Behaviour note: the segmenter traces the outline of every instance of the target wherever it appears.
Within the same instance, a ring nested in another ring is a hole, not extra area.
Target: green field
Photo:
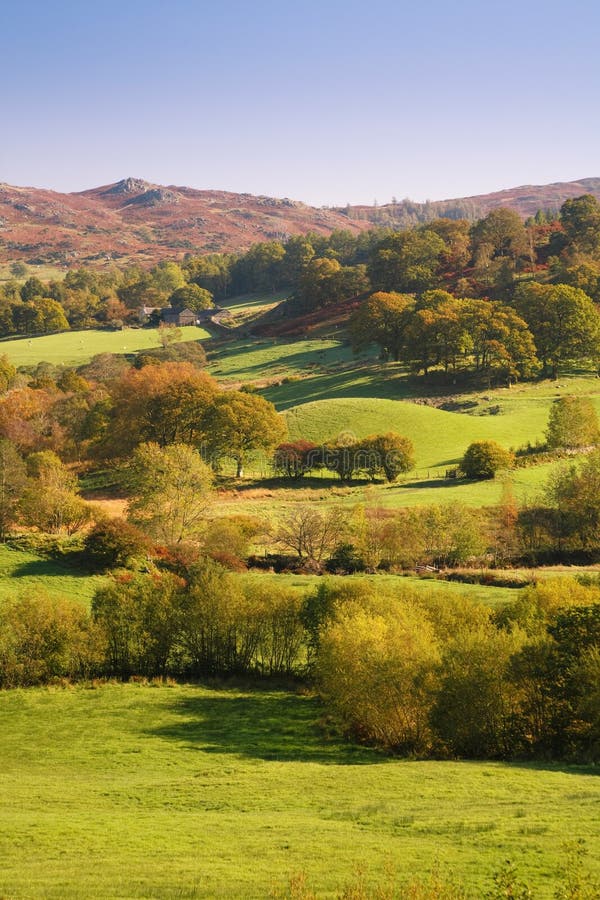
[[[51,597],[73,599],[88,607],[95,591],[104,581],[103,576],[91,575],[74,567],[28,551],[13,549],[5,545],[0,545],[0,601],[35,590],[39,590]],[[493,605],[513,599],[516,595],[515,590],[477,585],[451,583],[425,578],[381,574],[376,576],[377,583],[400,590],[407,586],[426,592],[445,590],[449,597],[463,595]],[[260,578],[286,585],[304,591],[314,588],[320,581],[319,576],[274,575],[267,573],[252,572],[238,576],[243,579]],[[367,575],[329,576],[329,580],[334,583],[345,581],[360,581],[374,577]]]
[[[305,381],[320,380],[341,367],[352,371],[358,364],[352,354],[350,346],[335,340],[289,340],[273,338],[249,339],[224,343],[211,353],[209,371],[220,380],[238,382],[274,382],[293,375],[297,380],[286,386],[292,395],[302,394]]]
[[[478,584],[466,584],[409,575],[376,574],[376,576],[363,574],[345,576],[325,575],[328,583],[336,585],[374,581],[377,586],[382,585],[384,589],[396,590],[400,592],[405,589],[414,590],[425,595],[436,595],[441,592],[449,599],[462,596],[492,606],[501,605],[515,600],[518,595],[518,590],[510,588],[490,586]],[[266,579],[305,592],[313,589],[323,582],[323,576],[286,574],[260,573],[252,571],[238,576],[243,579]]]
[[[158,329],[126,328],[121,331],[95,330],[76,331],[50,335],[0,341],[0,356],[5,354],[15,366],[33,366],[42,361],[60,365],[84,365],[96,354],[109,353],[124,355],[159,346]],[[206,339],[211,336],[204,329],[193,326],[180,328],[182,341],[188,341]]]
[[[60,562],[45,558],[31,552],[13,549],[0,543],[0,601],[9,598],[35,591],[42,591],[49,596],[55,598],[64,597],[82,602],[86,607],[90,603],[95,591],[103,581],[103,577],[90,575]]]
[[[277,292],[273,293],[249,293],[217,301],[218,305],[230,311],[231,318],[227,324],[235,328],[249,326],[252,322],[287,298],[289,292]]]
[[[599,860],[592,857],[600,839],[600,783],[591,770],[554,766],[393,760],[368,750],[323,739],[317,726],[322,711],[314,699],[285,692],[185,686],[106,685],[93,688],[16,690],[0,694],[0,713],[3,725],[0,747],[0,895],[9,898],[178,898],[209,897],[264,898],[301,871],[322,897],[330,896],[362,866],[376,880],[391,866],[402,877],[424,875],[438,862],[466,883],[478,899],[503,861],[510,857],[536,889],[535,898],[551,898],[566,839],[585,838],[597,872]]]
[[[29,278],[34,277],[44,281],[62,281],[68,271],[68,267],[63,267],[48,265],[30,265],[26,264],[26,273],[23,277],[15,278],[10,269],[10,263],[0,263],[0,282],[15,281],[23,283]]]

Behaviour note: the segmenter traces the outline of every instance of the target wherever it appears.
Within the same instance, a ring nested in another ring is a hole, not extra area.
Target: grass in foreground
[[[8,897],[85,898],[264,897],[302,870],[321,896],[329,896],[361,866],[377,878],[391,865],[401,878],[426,872],[439,860],[479,896],[505,858],[511,858],[540,898],[551,898],[564,840],[584,836],[592,854],[600,839],[600,783],[591,771],[566,767],[392,760],[365,749],[324,741],[315,725],[322,712],[314,700],[279,691],[212,690],[191,686],[106,685],[93,689],[39,689],[1,693],[0,793],[0,895]]]
[[[60,365],[84,365],[94,356],[101,353],[110,353],[124,355],[135,353],[143,349],[155,348],[159,346],[158,329],[136,328],[127,328],[120,331],[96,330],[75,331],[57,334],[0,341],[0,355],[6,355],[14,366],[33,366],[42,361]],[[206,330],[193,326],[180,328],[182,341],[202,340],[211,337]]]

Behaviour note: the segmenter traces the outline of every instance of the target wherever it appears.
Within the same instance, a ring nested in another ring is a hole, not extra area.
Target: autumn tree
[[[18,516],[18,507],[27,483],[25,464],[12,443],[4,439],[0,439],[0,541],[4,541],[10,528],[15,524]]]
[[[301,478],[313,469],[320,460],[317,445],[310,441],[300,439],[295,441],[285,442],[277,446],[273,458],[273,466],[275,471],[288,478],[295,479]]]
[[[323,511],[308,505],[297,505],[283,520],[276,531],[275,539],[283,549],[293,551],[300,559],[311,560],[321,564],[340,542],[346,528],[346,517],[340,510],[331,510]]]
[[[98,570],[103,571],[119,567],[127,567],[133,559],[140,556],[149,550],[150,543],[145,535],[127,520],[117,518],[99,520],[85,536],[84,551],[86,562]]]
[[[129,369],[115,382],[111,383],[112,406],[109,425],[104,442],[105,455],[124,456],[138,444],[145,441],[155,442],[162,446],[174,443],[185,443],[199,446],[205,434],[204,420],[208,409],[216,395],[217,385],[211,377],[188,363],[167,362],[160,365],[149,365],[139,369]]]
[[[16,368],[10,363],[10,361],[6,355],[2,355],[0,358],[0,395],[6,392],[12,385],[17,374]]]
[[[391,359],[397,362],[400,359],[406,338],[406,332],[411,320],[411,314],[414,307],[413,297],[397,293],[380,291],[373,294],[363,303],[350,319],[349,328],[354,350],[360,350],[372,343],[377,344],[385,361]]]
[[[53,416],[52,410],[58,396],[53,392],[26,387],[12,390],[0,397],[0,436],[12,441],[20,452],[26,453],[46,448],[58,449],[62,441],[61,430]]]
[[[348,734],[396,751],[422,755],[431,749],[433,737],[429,719],[435,698],[436,672],[440,660],[438,643],[433,629],[421,610],[408,601],[400,602],[389,597],[382,597],[366,602],[347,603],[337,610],[332,621],[325,626],[320,635],[316,667],[317,683],[326,706]]]
[[[33,526],[44,532],[73,534],[89,521],[91,514],[91,509],[79,495],[79,488],[76,476],[67,469],[55,453],[51,451],[41,451],[30,454],[27,461],[29,480],[21,501],[21,508],[26,524]]]

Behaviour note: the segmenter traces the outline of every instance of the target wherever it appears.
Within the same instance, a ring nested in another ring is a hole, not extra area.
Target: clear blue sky
[[[392,198],[437,199],[474,194],[516,185],[600,176],[600,52],[600,5],[594,0],[447,0],[294,0],[19,0],[0,0],[0,122],[0,181],[72,191],[136,175],[158,183],[294,197],[317,205],[388,201]]]

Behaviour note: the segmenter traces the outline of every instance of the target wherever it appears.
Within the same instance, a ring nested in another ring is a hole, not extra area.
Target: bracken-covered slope
[[[187,252],[203,252],[248,249],[254,242],[277,239],[313,230],[325,234],[343,226],[356,232],[367,226],[369,222],[352,222],[340,211],[314,208],[291,200],[215,191],[202,191],[184,187],[162,187],[134,178],[127,178],[117,183],[77,193],[63,194],[47,190],[0,185],[0,261],[21,259],[31,263],[52,263],[74,265],[109,259],[128,259],[141,262],[181,257]]]
[[[23,260],[32,264],[52,263],[73,266],[111,259],[145,263],[165,258],[180,258],[187,252],[196,253],[247,249],[257,241],[280,239],[312,230],[324,234],[343,227],[355,233],[376,224],[402,226],[424,222],[439,215],[474,219],[499,206],[509,206],[524,216],[532,215],[539,209],[557,211],[565,199],[587,193],[600,196],[600,178],[540,186],[526,186],[480,196],[420,204],[407,200],[379,207],[356,206],[337,209],[312,207],[294,200],[152,184],[137,178],[127,178],[119,182],[77,193],[63,194],[38,188],[14,187],[0,182],[0,262]]]

